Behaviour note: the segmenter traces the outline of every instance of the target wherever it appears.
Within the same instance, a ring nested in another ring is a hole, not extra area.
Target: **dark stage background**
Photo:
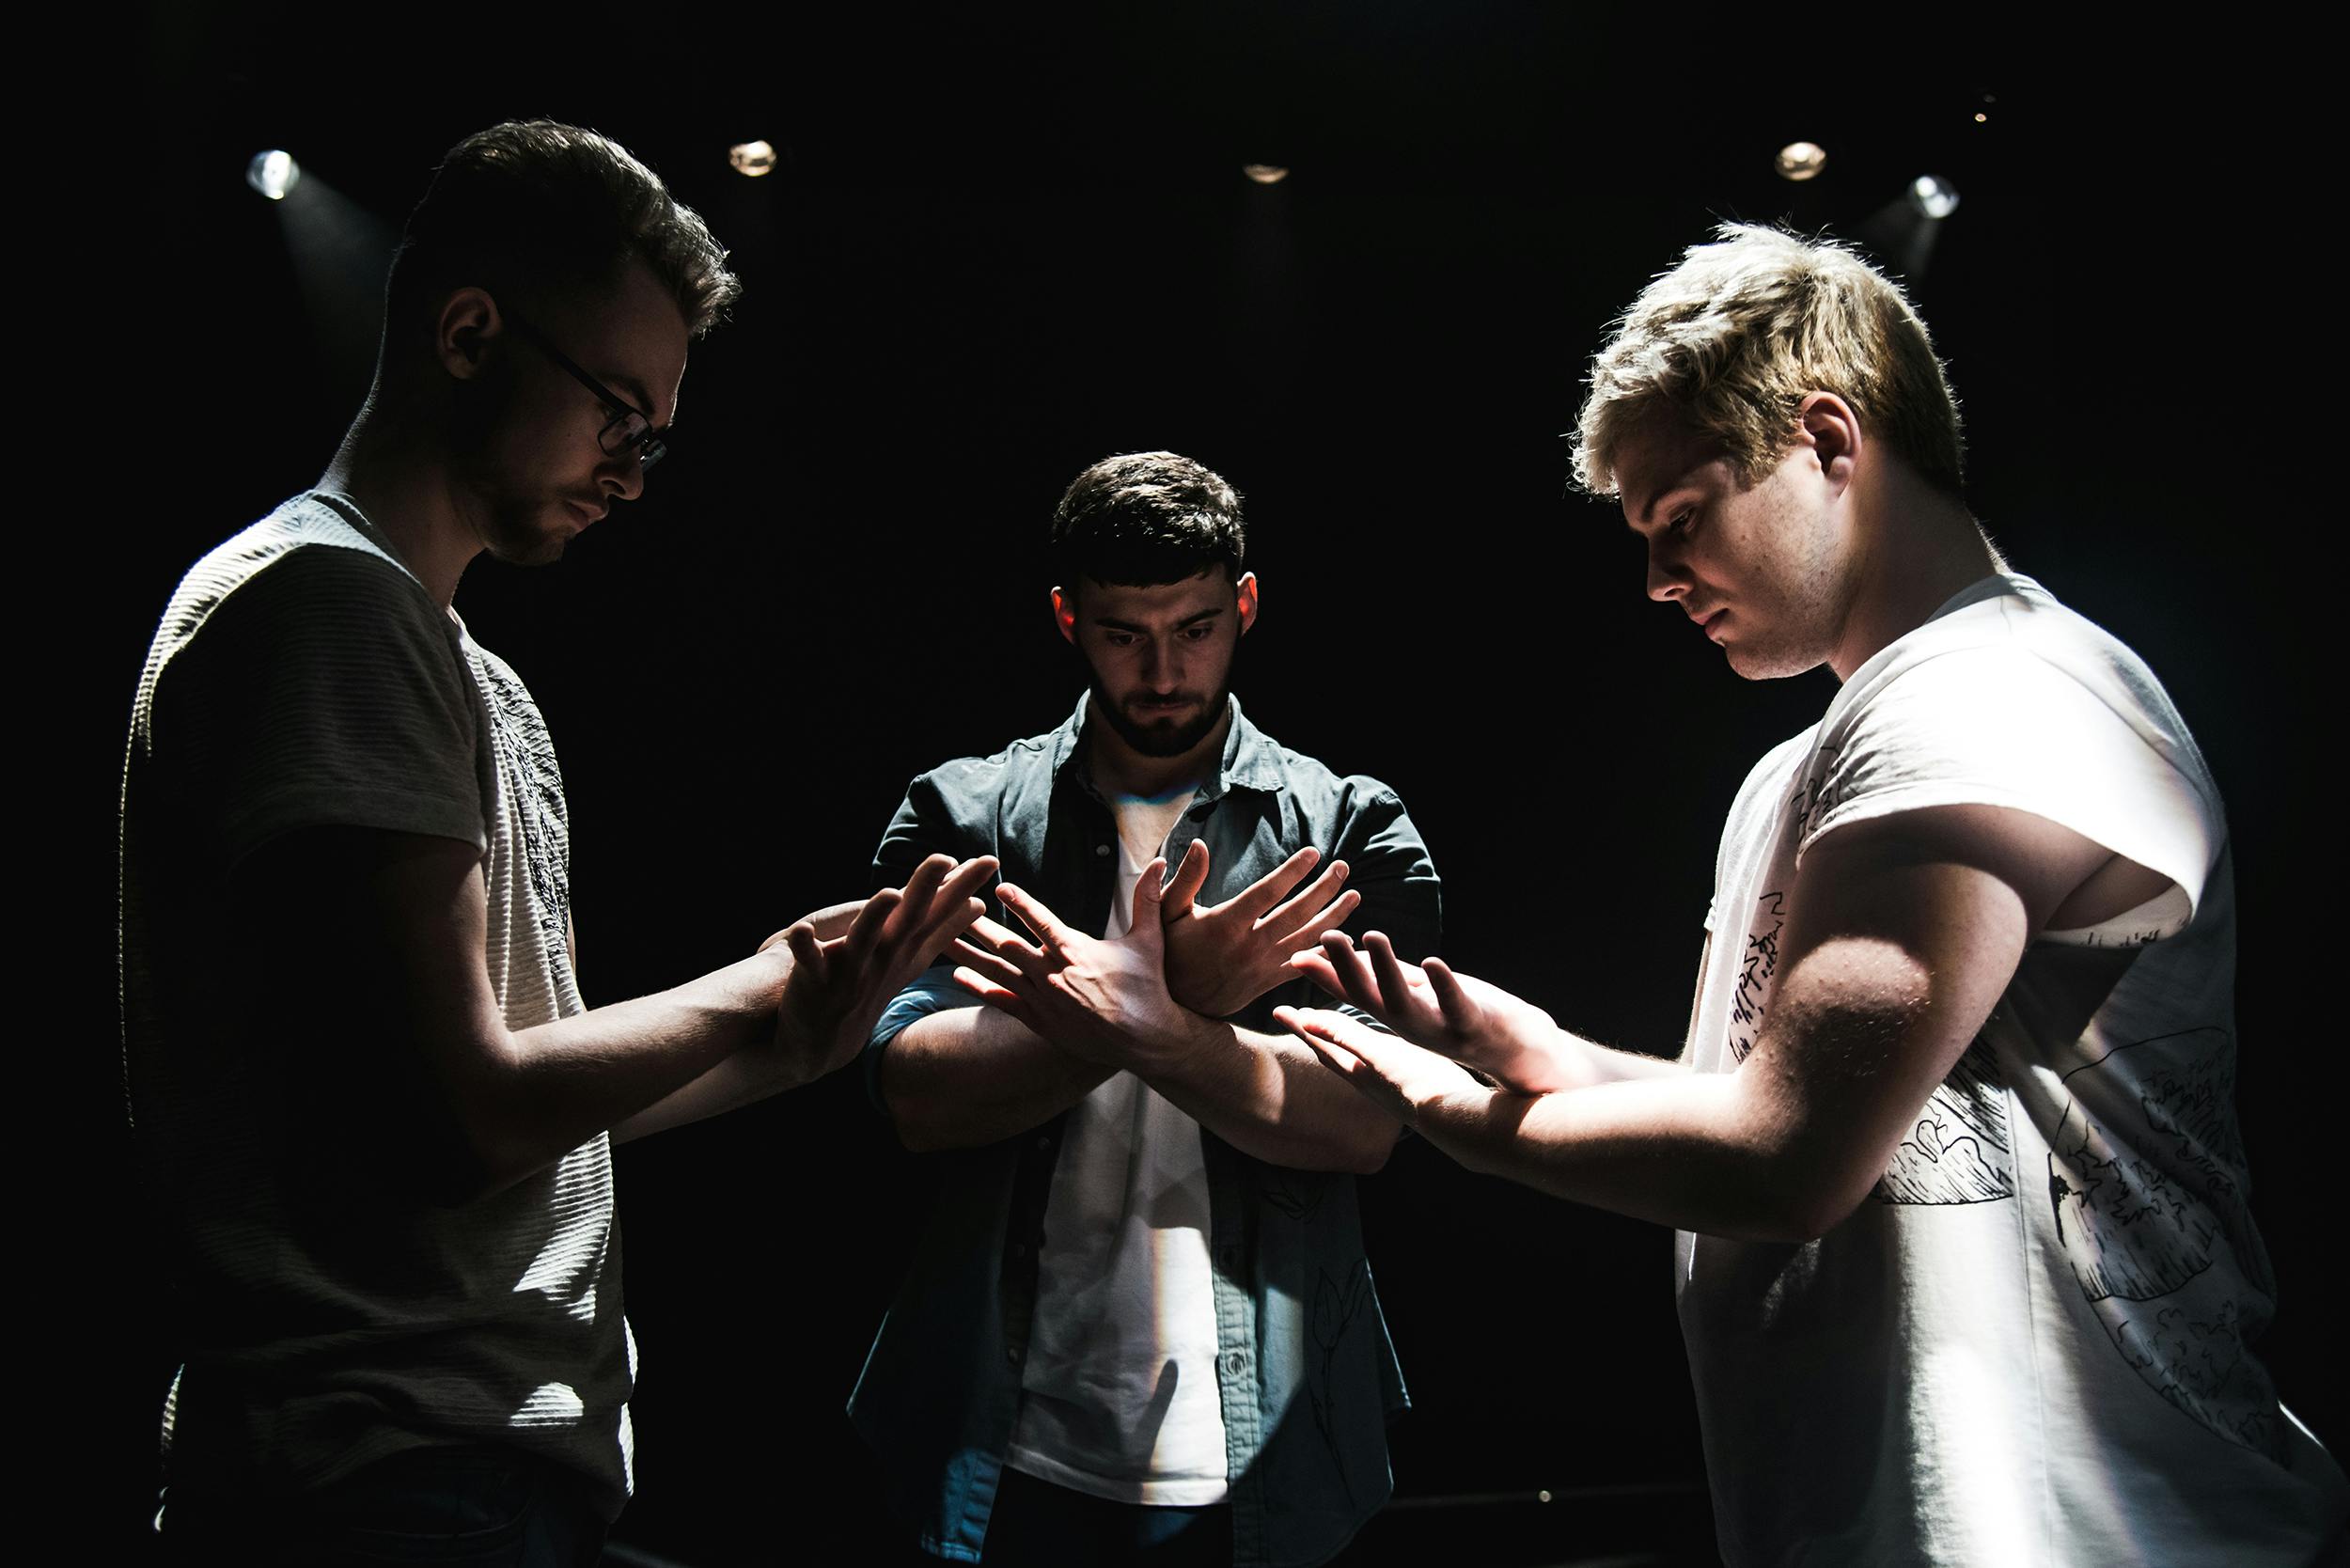
[[[732,245],[748,289],[733,321],[695,351],[670,463],[554,570],[472,569],[458,606],[535,688],[568,772],[584,985],[594,1002],[652,990],[735,957],[806,909],[866,891],[870,850],[913,773],[1058,723],[1081,676],[1048,623],[1038,541],[1062,484],[1103,454],[1164,446],[1201,458],[1246,493],[1265,609],[1238,674],[1249,713],[1286,744],[1399,787],[1445,876],[1449,955],[1600,1038],[1670,1052],[1684,1028],[1720,817],[1751,761],[1825,706],[1829,677],[1748,686],[1678,616],[1641,598],[1641,551],[1610,508],[1561,494],[1582,367],[1611,314],[1719,216],[1777,217],[1867,238],[1909,279],[1966,407],[1973,505],[2016,564],[2136,646],[2170,683],[2229,796],[2242,896],[2241,1104],[2283,1305],[2264,1347],[2287,1398],[2337,1447],[2350,1439],[2326,1263],[2341,1243],[2326,1150],[2346,1087],[2319,894],[2339,879],[2326,798],[2337,465],[2282,387],[2304,337],[2268,277],[2301,222],[2297,128],[2210,68],[1964,81],[1931,71],[1861,90],[1786,40],[1743,86],[1672,64],[1718,38],[1562,6],[1105,8],[1075,22],[898,19],[858,27],[666,17],[617,6],[344,16],[288,6],[152,7],[125,13],[88,86],[124,172],[74,196],[97,237],[65,389],[75,557],[55,585],[72,605],[71,820],[104,846],[69,874],[65,974],[104,996],[121,728],[153,619],[186,564],[318,474],[366,386],[387,243],[444,148],[492,119],[538,113],[599,126],[647,157]],[[863,1450],[839,1413],[926,1200],[925,1166],[899,1152],[848,1076],[619,1154],[629,1301],[642,1353],[638,1493],[620,1539],[688,1564],[870,1559],[874,1501]],[[1694,1419],[1671,1305],[1667,1233],[1481,1180],[1413,1145],[1365,1187],[1373,1263],[1418,1407],[1393,1434],[1400,1498],[1351,1560],[1421,1560],[1434,1534],[1467,1532],[1458,1561],[1528,1561],[1706,1538]],[[149,1497],[151,1415],[173,1360],[125,1163],[114,1025],[101,1006],[70,1029],[57,1132],[74,1151],[54,1263],[18,1290],[78,1383],[59,1443],[127,1543]],[[1947,176],[1963,201],[1922,250],[1900,196],[1919,172]],[[290,149],[309,180],[274,207],[240,182],[248,156]],[[1830,149],[1818,181],[1778,180],[1772,153],[1799,135]],[[727,145],[759,135],[783,154],[767,180],[731,173]],[[1244,161],[1290,165],[1285,183],[1249,183]]]

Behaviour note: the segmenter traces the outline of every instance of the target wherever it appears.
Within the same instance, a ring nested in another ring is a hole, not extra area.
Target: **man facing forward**
[[[876,856],[885,880],[938,853],[1001,860],[1001,902],[1040,942],[983,920],[961,975],[932,968],[883,1015],[869,1059],[878,1098],[910,1149],[958,1151],[908,1282],[881,1329],[850,1410],[885,1466],[895,1506],[934,1555],[990,1563],[1312,1563],[1334,1554],[1389,1491],[1383,1425],[1403,1396],[1365,1262],[1351,1173],[1378,1169],[1399,1132],[1393,1117],[1343,1089],[1292,1039],[1266,1028],[1276,995],[1304,997],[1286,958],[1355,912],[1436,941],[1439,886],[1395,793],[1280,747],[1252,726],[1228,689],[1236,648],[1259,612],[1237,496],[1217,475],[1168,452],[1109,458],[1077,477],[1054,516],[1056,625],[1085,660],[1091,689],[1059,729],[916,778]]]
[[[2215,785],[2183,722],[2141,660],[2003,562],[1961,500],[1959,418],[1923,326],[1898,290],[1848,252],[1762,228],[1731,227],[1644,291],[1593,367],[1577,469],[1648,543],[1650,596],[1683,610],[1749,680],[1830,667],[1843,684],[1822,722],[1765,756],[1740,792],[1723,835],[1692,1032],[1677,1062],[1615,1052],[1563,1032],[1540,1010],[1381,937],[1331,938],[1300,966],[1426,1050],[1322,1011],[1284,1015],[1342,1074],[1466,1165],[1679,1230],[1676,1278],[1724,1554],[1732,1563],[2308,1563],[2342,1524],[2342,1475],[2281,1405],[2250,1345],[2272,1310],[2272,1277],[2248,1215],[2232,1105],[2234,917],[2226,828]]]

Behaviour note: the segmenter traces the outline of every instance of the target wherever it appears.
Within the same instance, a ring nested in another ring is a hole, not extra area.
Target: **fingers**
[[[807,969],[811,977],[821,977],[825,973],[826,964],[817,936],[809,922],[804,920],[788,929],[781,934],[790,947],[795,964]]]
[[[1027,979],[1028,971],[1016,957],[978,945],[964,938],[956,938],[952,949],[969,967],[997,983],[1009,984]],[[1041,955],[1030,962],[1042,962]]]
[[[1033,958],[1042,958],[1042,950],[1018,933],[982,915],[975,919],[964,939],[1005,957],[1023,955]]]
[[[1028,926],[1043,948],[1058,954],[1064,951],[1068,940],[1073,933],[1058,920],[1050,909],[1017,886],[1006,883],[998,887],[998,895],[1005,908]]]
[[[1322,951],[1332,968],[1337,983],[1334,993],[1352,1005],[1375,1013],[1384,1011],[1385,1005],[1369,966],[1344,932],[1330,932],[1322,938]]]
[[[940,886],[956,864],[951,856],[942,854],[928,855],[918,864],[899,891],[900,901],[882,934],[887,941],[900,939],[924,923],[930,916],[932,902]]]
[[[1173,878],[1165,890],[1161,912],[1163,919],[1172,919],[1190,913],[1198,893],[1205,883],[1210,870],[1210,855],[1204,839],[1193,839],[1177,868]]]
[[[1034,1017],[1024,1000],[1016,994],[989,980],[983,976],[967,967],[958,967],[952,973],[952,979],[960,986],[986,1005],[994,1007],[1032,1028],[1036,1027]]]
[[[1313,982],[1316,986],[1340,1000],[1345,999],[1342,985],[1327,955],[1318,946],[1292,953],[1287,962],[1287,966]]]
[[[1344,1022],[1343,1015],[1334,1014],[1319,1009],[1300,1009],[1285,1005],[1274,1009],[1272,1015],[1276,1023],[1325,1056],[1330,1049],[1341,1052],[1351,1060],[1356,1059],[1332,1024]]]
[[[1319,914],[1309,917],[1305,923],[1285,934],[1278,943],[1280,947],[1294,950],[1319,942],[1324,935],[1338,929],[1361,904],[1361,894],[1350,888]]]
[[[998,870],[998,863],[995,856],[977,856],[962,863],[942,880],[935,897],[936,905],[949,919],[964,904],[978,896]]]
[[[1301,925],[1340,895],[1340,889],[1349,873],[1347,862],[1335,860],[1317,877],[1293,898],[1271,912],[1266,917],[1270,922]]]
[[[1402,1014],[1412,999],[1411,987],[1402,964],[1399,961],[1387,937],[1382,933],[1371,933],[1365,935],[1364,946],[1370,954],[1371,967],[1388,1011]]]
[[[869,952],[879,938],[890,914],[900,905],[901,895],[899,889],[885,889],[865,901],[843,935],[843,952],[854,962]]]
[[[1165,864],[1164,855],[1153,859],[1140,873],[1135,886],[1132,928],[1134,932],[1156,931],[1161,923],[1161,902],[1166,894],[1163,884]]]
[[[1225,907],[1233,910],[1252,923],[1276,906],[1319,860],[1321,852],[1309,846],[1297,851],[1278,866],[1230,900]]]
[[[1456,976],[1442,960],[1432,956],[1422,962],[1421,966],[1448,1025],[1457,1031],[1467,1032],[1482,1011]]]

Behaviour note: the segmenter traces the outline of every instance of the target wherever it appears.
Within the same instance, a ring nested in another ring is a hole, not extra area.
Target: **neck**
[[[461,490],[444,447],[419,433],[416,423],[388,412],[380,384],[351,427],[337,453],[319,480],[319,487],[347,494],[385,539],[399,557],[445,608],[449,606],[465,568],[482,548],[480,536],[464,516]]]
[[[1963,503],[1896,464],[1888,464],[1872,477],[1867,493],[1856,498],[1868,542],[1844,636],[1829,662],[1840,682],[1846,681],[1877,651],[1927,621],[1950,598],[1988,575],[2007,570],[2007,565]]]
[[[1095,785],[1104,792],[1145,800],[1165,800],[1197,787],[1217,768],[1232,720],[1232,708],[1228,698],[1223,715],[1202,739],[1182,754],[1169,757],[1150,756],[1136,750],[1100,716],[1097,700],[1089,696],[1087,730],[1089,752],[1089,761]]]

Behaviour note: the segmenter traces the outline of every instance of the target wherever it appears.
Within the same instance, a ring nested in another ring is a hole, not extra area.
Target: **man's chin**
[[[1139,719],[1130,713],[1120,713],[1115,727],[1123,740],[1138,754],[1153,758],[1169,758],[1181,756],[1197,746],[1214,727],[1222,713],[1221,705],[1209,705],[1188,712],[1184,717]]]
[[[508,564],[526,567],[552,564],[561,557],[572,535],[563,529],[541,529],[524,526],[509,526],[492,531],[484,541],[485,551],[494,558]]]

